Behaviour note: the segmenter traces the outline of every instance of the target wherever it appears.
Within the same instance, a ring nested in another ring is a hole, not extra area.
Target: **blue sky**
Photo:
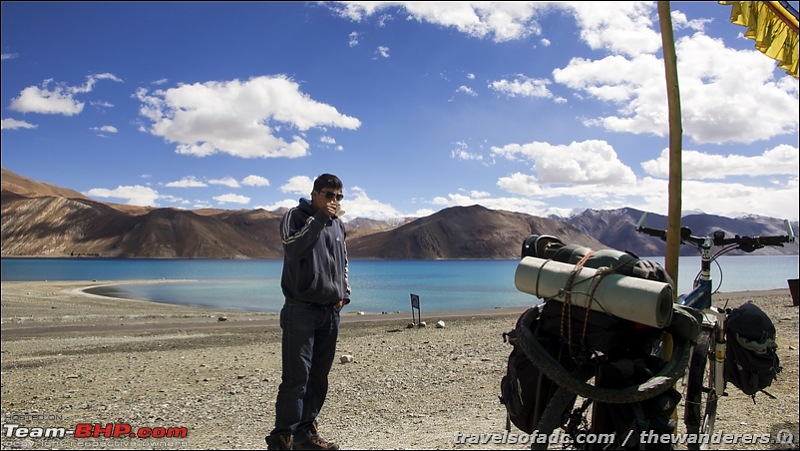
[[[2,3],[2,166],[23,176],[76,190],[99,201],[159,207],[244,209],[290,207],[310,192],[313,178],[323,172],[338,174],[345,184],[345,219],[360,217],[383,219],[427,215],[453,205],[477,205],[541,216],[593,209],[629,207],[667,214],[669,118],[656,2],[571,3],[237,2],[11,2]],[[731,7],[712,2],[671,2],[683,118],[683,210],[735,216],[753,214],[798,220],[798,81],[753,47],[754,41],[743,37],[745,28],[729,22]]]

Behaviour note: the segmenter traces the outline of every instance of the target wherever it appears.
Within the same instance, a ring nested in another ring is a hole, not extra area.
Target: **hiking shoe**
[[[314,434],[296,438],[294,442],[294,450],[339,450],[339,446],[335,443],[324,439],[318,434]]]
[[[268,450],[293,450],[292,438],[291,434],[285,434],[281,435],[269,435],[264,438],[266,442]]]

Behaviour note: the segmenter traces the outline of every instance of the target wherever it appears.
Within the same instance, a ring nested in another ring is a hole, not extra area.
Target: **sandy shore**
[[[2,381],[3,449],[54,449],[119,448],[171,449],[264,449],[263,437],[273,426],[275,396],[280,377],[280,333],[276,314],[213,310],[87,295],[81,291],[89,282],[3,282],[2,287]],[[454,433],[503,434],[506,415],[498,400],[499,385],[511,346],[503,342],[502,333],[511,329],[523,308],[427,315],[428,328],[406,329],[411,314],[357,315],[354,306],[344,311],[337,353],[354,355],[353,363],[334,363],[328,401],[319,420],[323,433],[346,449],[528,449],[528,445],[454,444]],[[779,350],[783,371],[769,390],[777,399],[759,393],[755,402],[732,386],[720,404],[715,430],[726,434],[747,433],[772,434],[787,428],[798,439],[798,308],[792,305],[788,289],[720,294],[716,299],[734,306],[751,299],[769,313],[778,330]],[[80,423],[130,425],[134,431],[141,428],[187,428],[186,438],[111,439],[52,439],[8,437],[6,424],[29,428],[72,427]],[[776,449],[774,444],[745,444],[711,445],[719,449]],[[432,327],[440,319],[446,327]]]

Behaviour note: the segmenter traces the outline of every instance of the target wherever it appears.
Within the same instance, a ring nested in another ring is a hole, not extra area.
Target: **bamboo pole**
[[[682,181],[682,128],[680,98],[673,30],[670,12],[670,1],[658,1],[658,7],[666,80],[668,106],[669,114],[669,189],[667,236],[665,259],[665,269],[677,284],[679,270],[678,261],[680,242],[681,215],[682,201],[681,197]]]

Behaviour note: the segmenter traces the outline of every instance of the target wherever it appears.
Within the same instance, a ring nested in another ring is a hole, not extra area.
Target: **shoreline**
[[[172,280],[154,279],[127,281],[15,281],[3,283],[2,333],[4,338],[16,338],[64,334],[73,335],[90,331],[94,334],[130,332],[151,332],[177,327],[183,330],[203,330],[243,328],[278,328],[278,312],[262,312],[234,309],[201,307],[97,294],[86,291],[122,283],[148,284],[153,283],[170,283]],[[517,317],[528,308],[538,302],[539,298],[531,295],[532,304],[524,306],[425,312],[422,321],[432,328],[436,322],[460,318],[477,317],[495,318],[502,317]],[[345,307],[341,315],[342,328],[351,324],[372,323],[398,324],[405,326],[412,322],[411,312],[389,312],[383,313],[363,312]],[[747,298],[770,297],[789,295],[789,288],[782,289],[722,292],[715,294],[715,300],[723,305],[728,301],[737,302]],[[37,298],[37,308],[33,309],[34,315],[26,311],[31,307],[18,300]],[[111,324],[107,321],[97,321],[101,317],[117,317],[120,323]],[[92,309],[102,309],[104,313],[100,316],[93,314]]]
[[[244,327],[248,328],[277,327],[278,312],[265,312],[183,305],[102,294],[87,291],[120,284],[146,284],[169,283],[174,280],[154,279],[117,281],[16,281],[4,282],[2,293],[3,299],[2,332],[3,338],[18,338],[66,333],[71,334],[91,331],[93,333],[133,331],[152,331],[172,327],[164,321],[171,319],[174,326],[179,327],[183,330]],[[474,317],[496,318],[501,317],[517,317],[529,307],[538,303],[539,298],[531,295],[532,305],[511,307],[427,312],[422,320],[432,328],[438,320]],[[384,323],[411,322],[411,312],[363,312],[345,307],[341,315],[341,324]],[[715,300],[719,303],[762,297],[789,296],[789,287],[782,289],[722,292],[715,294]],[[106,308],[105,316],[118,314],[122,318],[129,318],[129,324],[103,325],[91,320],[94,316],[86,311],[76,300],[84,297],[90,308]],[[19,315],[20,311],[26,309],[18,300],[27,298],[40,299],[36,319],[30,315]],[[135,321],[140,316],[149,317],[150,321]],[[18,301],[11,303],[10,297],[15,297]],[[59,306],[59,299],[68,301]]]

